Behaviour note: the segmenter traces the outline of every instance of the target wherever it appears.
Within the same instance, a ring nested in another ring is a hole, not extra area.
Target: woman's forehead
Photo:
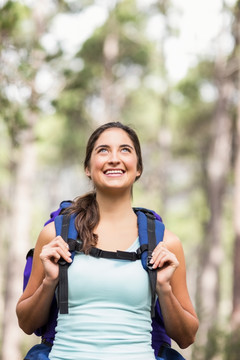
[[[117,128],[112,128],[104,131],[99,137],[96,142],[94,147],[98,146],[99,145],[107,145],[112,146],[117,145],[128,144],[133,146],[133,143],[129,136],[127,132],[121,129]]]

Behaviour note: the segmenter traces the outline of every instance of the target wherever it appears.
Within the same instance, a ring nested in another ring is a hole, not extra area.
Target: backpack
[[[144,268],[149,274],[150,283],[152,295],[152,305],[151,309],[152,321],[152,346],[157,359],[185,360],[180,354],[171,348],[171,340],[166,333],[160,306],[159,302],[155,295],[156,281],[156,271],[152,269],[149,262],[152,252],[156,246],[163,238],[165,227],[160,216],[153,211],[143,208],[132,208],[137,216],[140,247],[136,252],[117,251],[117,252],[106,251],[96,248],[92,248],[90,252],[90,256],[133,261],[140,259]],[[60,258],[59,263],[59,273],[58,300],[54,297],[51,305],[50,316],[47,324],[43,327],[35,331],[35,334],[42,337],[42,344],[37,345],[30,350],[24,359],[28,360],[39,358],[34,354],[36,350],[40,355],[39,359],[42,359],[43,353],[49,354],[55,335],[55,329],[57,322],[57,317],[58,311],[62,314],[68,313],[68,284],[67,269],[70,264]],[[61,235],[63,239],[67,242],[72,255],[72,259],[74,259],[75,251],[81,251],[82,242],[78,238],[78,234],[75,225],[75,215],[62,214],[62,211],[71,205],[72,201],[63,201],[60,205],[59,209],[50,214],[50,218],[44,225],[54,221],[56,230],[56,235]],[[31,271],[34,248],[28,252],[24,275],[24,289],[26,287]]]

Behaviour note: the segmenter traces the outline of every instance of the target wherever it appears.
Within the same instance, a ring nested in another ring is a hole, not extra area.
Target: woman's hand
[[[186,280],[186,270],[185,259],[182,245],[179,239],[176,235],[165,229],[164,237],[163,241],[159,243],[153,251],[152,260],[153,269],[156,269],[157,273],[157,279],[156,290],[162,313],[165,327],[168,336],[178,343],[181,348],[185,348],[192,344],[195,338],[196,332],[198,328],[198,320],[190,299],[188,292]]]
[[[46,245],[43,246],[40,254],[40,258],[42,262],[44,268],[45,274],[45,279],[52,281],[54,281],[58,280],[59,274],[59,267],[58,262],[61,257],[69,263],[73,262],[72,261],[71,257],[71,253],[69,252],[69,248],[67,243],[63,240],[61,236],[57,236],[51,241]]]
[[[170,284],[170,282],[173,275],[175,271],[179,265],[179,261],[178,260],[173,252],[169,251],[165,243],[164,242],[160,242],[154,250],[152,254],[152,258],[150,262],[152,264],[152,268],[157,270],[157,282],[156,287],[157,291],[161,291],[161,289],[167,285],[168,287]]]

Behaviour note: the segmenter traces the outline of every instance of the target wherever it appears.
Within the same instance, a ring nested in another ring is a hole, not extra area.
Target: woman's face
[[[130,193],[133,184],[137,176],[140,176],[141,171],[137,169],[137,165],[138,161],[136,152],[132,141],[128,135],[124,130],[117,128],[112,128],[104,131],[99,137],[94,146],[91,156],[89,165],[86,169],[86,175],[91,178],[95,186],[96,190],[103,190],[120,189],[124,190],[129,189]]]

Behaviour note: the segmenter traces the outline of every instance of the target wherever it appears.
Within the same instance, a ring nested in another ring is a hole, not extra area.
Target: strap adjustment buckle
[[[150,263],[151,259],[152,259],[152,255],[148,255],[147,260],[147,268],[152,271],[153,269],[153,264]]]

